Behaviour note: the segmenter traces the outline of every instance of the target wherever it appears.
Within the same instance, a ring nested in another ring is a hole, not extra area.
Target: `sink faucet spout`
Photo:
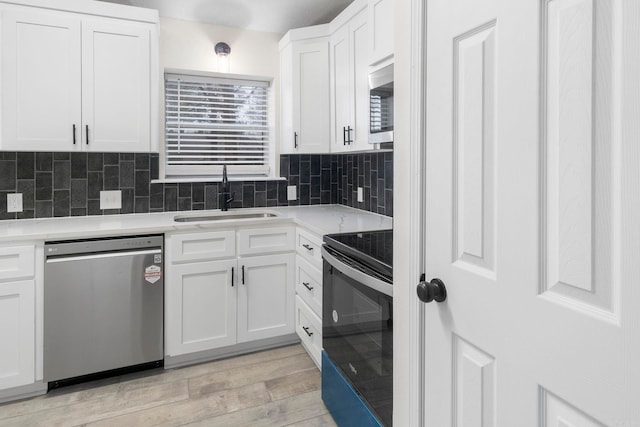
[[[228,178],[227,173],[227,164],[223,165],[222,180],[222,190],[221,211],[228,211],[229,205],[234,199],[234,193],[230,195],[230,191]]]

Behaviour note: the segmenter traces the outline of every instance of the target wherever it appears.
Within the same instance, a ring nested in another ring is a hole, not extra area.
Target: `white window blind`
[[[222,166],[226,164],[229,174],[265,176],[269,175],[269,149],[270,145],[269,124],[269,81],[247,80],[217,77],[165,74],[165,113],[166,133],[165,172],[167,176],[216,176],[221,174]]]

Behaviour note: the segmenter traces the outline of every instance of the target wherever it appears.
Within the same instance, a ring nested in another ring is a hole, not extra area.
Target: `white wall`
[[[226,42],[231,48],[229,67],[229,73],[273,78],[272,93],[274,97],[274,112],[273,123],[275,127],[274,138],[277,153],[279,146],[279,138],[277,126],[279,122],[279,54],[278,43],[283,35],[276,33],[261,32],[213,25],[196,22],[165,18],[160,18],[160,40],[159,59],[161,71],[162,89],[164,85],[164,69],[175,69],[212,72],[218,72],[217,58],[214,51],[215,43]],[[162,147],[164,144],[164,92],[161,91],[160,133]],[[273,166],[277,172],[279,165],[276,156]]]
[[[226,42],[231,48],[229,73],[264,76],[277,78],[279,71],[279,58],[278,43],[282,35],[277,33],[271,33],[259,32],[166,18],[160,18],[160,64],[162,68],[176,68],[192,70],[217,72],[217,59],[213,49],[217,42]]]

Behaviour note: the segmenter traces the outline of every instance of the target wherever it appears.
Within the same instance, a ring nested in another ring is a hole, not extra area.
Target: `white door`
[[[295,332],[294,316],[295,312],[295,253],[270,255],[242,258],[238,260],[239,269],[238,274],[238,322],[237,327],[238,343],[290,334]]]
[[[425,304],[424,415],[425,426],[458,426],[640,426],[640,56],[640,3],[635,0],[428,0],[427,5],[425,265],[427,279],[441,278],[447,286],[446,302]]]
[[[148,26],[129,23],[125,24],[105,19],[83,21],[82,28],[83,121],[82,134],[83,147],[91,151],[108,152],[148,152],[151,146],[150,137],[150,116],[151,112],[150,83],[151,68],[150,61],[150,30]]]
[[[76,17],[53,12],[35,12],[29,8],[3,11],[2,22],[2,81],[2,137],[0,144],[1,150],[36,151],[70,151],[79,150],[80,144],[81,108],[81,45],[80,20]]]

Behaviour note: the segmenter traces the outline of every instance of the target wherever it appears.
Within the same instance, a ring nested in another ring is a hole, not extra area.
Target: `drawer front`
[[[322,288],[322,271],[318,269],[298,254],[296,257],[296,292],[309,306],[313,310],[317,316],[321,318],[322,308],[323,289]]]
[[[316,364],[320,367],[321,363],[322,337],[322,327],[321,320],[317,317],[300,297],[296,297],[296,332],[300,338],[302,343]]]
[[[286,252],[294,250],[295,244],[295,228],[292,226],[276,227],[254,229],[242,229],[238,231],[238,251],[240,256],[251,255],[261,255],[269,253]]]
[[[170,263],[183,262],[206,261],[236,257],[236,252],[235,231],[231,230],[226,231],[207,232],[201,233],[178,234],[168,236],[168,244]]]
[[[296,243],[297,247],[296,249],[299,254],[318,268],[321,269],[322,265],[322,257],[321,253],[322,239],[318,236],[303,229],[298,228],[297,231]]]
[[[35,247],[32,245],[23,245],[25,246],[0,247],[0,280],[13,280],[33,277],[35,273]]]

